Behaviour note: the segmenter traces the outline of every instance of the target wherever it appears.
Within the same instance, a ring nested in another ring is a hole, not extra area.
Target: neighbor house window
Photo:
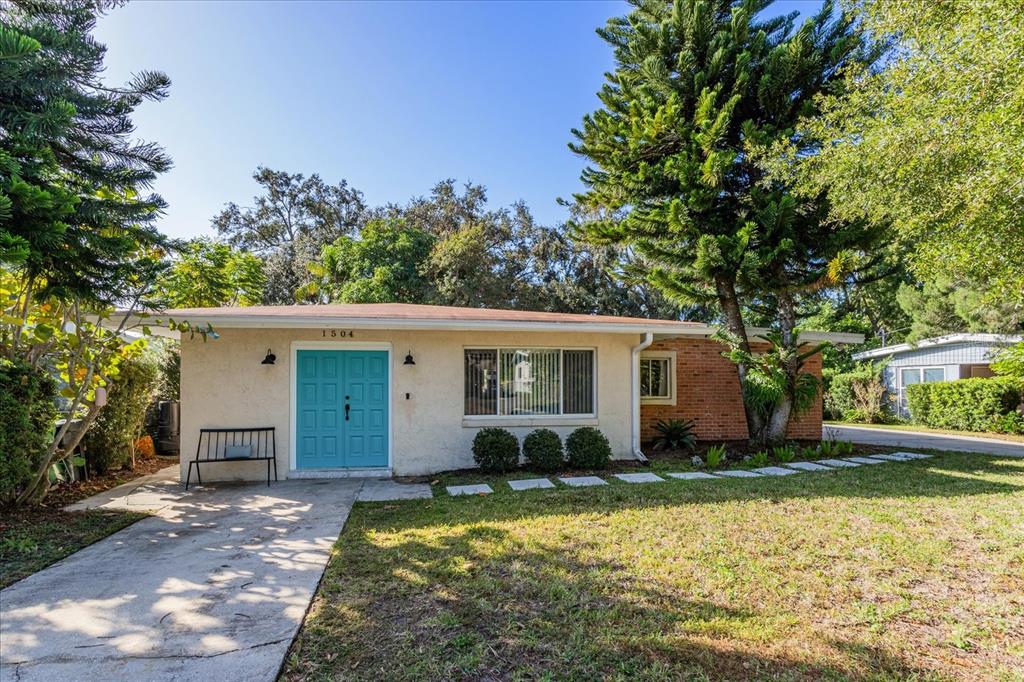
[[[643,402],[675,404],[675,390],[674,373],[675,359],[674,354],[643,354],[639,362],[640,384],[640,397]]]
[[[907,400],[907,387],[914,384],[940,382],[945,381],[945,368],[941,367],[935,368],[901,368],[899,372],[900,381],[898,388],[900,413],[907,414],[909,410]]]
[[[490,349],[466,349],[464,355],[465,416],[527,416],[594,415],[594,350],[538,348],[494,348]]]

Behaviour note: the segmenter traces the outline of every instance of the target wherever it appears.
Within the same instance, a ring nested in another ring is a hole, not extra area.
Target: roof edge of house
[[[227,316],[212,314],[191,315],[179,318],[164,313],[133,314],[131,326],[144,325],[164,331],[156,335],[179,338],[181,333],[169,328],[172,320],[179,323],[188,322],[190,326],[207,325],[213,328],[262,328],[273,329],[338,327],[342,326],[369,329],[421,330],[426,331],[533,331],[632,334],[654,333],[660,339],[680,337],[706,338],[718,333],[718,327],[707,324],[681,321],[657,320],[644,321],[638,318],[604,318],[595,315],[592,320],[575,319],[563,321],[528,320],[430,319],[379,316],[375,317],[327,317],[320,315],[289,316],[232,314]],[[807,330],[800,335],[800,342],[828,342],[846,345],[855,345],[864,342],[863,334]],[[767,328],[751,327],[747,330],[750,336],[762,335],[768,332]]]
[[[914,342],[910,342],[877,348],[859,352],[850,356],[855,360],[861,360],[887,356],[906,351],[965,342],[984,342],[1002,344],[1012,344],[1024,341],[1024,335],[984,333],[955,333],[921,340]]]

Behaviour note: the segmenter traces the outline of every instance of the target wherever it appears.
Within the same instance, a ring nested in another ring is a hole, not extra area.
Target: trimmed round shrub
[[[549,429],[538,429],[525,436],[523,443],[523,453],[527,462],[531,468],[541,471],[557,471],[564,463],[562,442],[557,433]]]
[[[484,471],[498,473],[503,473],[517,467],[519,463],[519,445],[515,435],[503,428],[490,427],[481,429],[474,438],[472,449],[475,463]]]
[[[565,444],[567,459],[570,465],[575,468],[590,469],[601,469],[607,466],[611,458],[611,450],[608,439],[600,430],[592,427],[581,427],[572,432],[567,438]]]

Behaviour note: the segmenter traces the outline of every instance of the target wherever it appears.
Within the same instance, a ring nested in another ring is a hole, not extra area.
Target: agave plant
[[[671,419],[669,420],[659,420],[654,427],[659,435],[654,444],[654,450],[693,450],[697,440],[693,433],[694,421],[690,420]]]

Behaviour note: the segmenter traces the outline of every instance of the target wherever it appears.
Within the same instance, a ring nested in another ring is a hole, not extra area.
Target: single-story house
[[[981,333],[957,333],[859,352],[851,357],[858,361],[885,362],[882,372],[883,379],[900,416],[909,417],[906,398],[906,387],[914,384],[993,376],[990,366],[993,354],[999,350],[1024,340],[1024,336]]]
[[[534,428],[549,427],[564,437],[580,425],[599,427],[609,439],[615,458],[643,458],[640,444],[654,438],[654,423],[667,418],[694,419],[698,438],[714,440],[743,439],[747,435],[736,371],[708,324],[689,322],[572,314],[397,304],[351,304],[182,309],[166,311],[145,321],[154,331],[181,339],[181,446],[183,479],[203,428],[274,426],[279,477],[420,475],[474,466],[470,445],[480,427],[506,427],[521,439]],[[203,480],[259,479],[268,473],[263,462],[234,462],[203,468]],[[821,431],[821,403],[792,423],[792,437],[819,438]],[[217,332],[209,338],[170,330],[167,320],[186,321],[194,328],[209,325]],[[806,333],[806,341],[862,343],[860,334]],[[820,375],[820,358],[812,358],[807,370]]]

